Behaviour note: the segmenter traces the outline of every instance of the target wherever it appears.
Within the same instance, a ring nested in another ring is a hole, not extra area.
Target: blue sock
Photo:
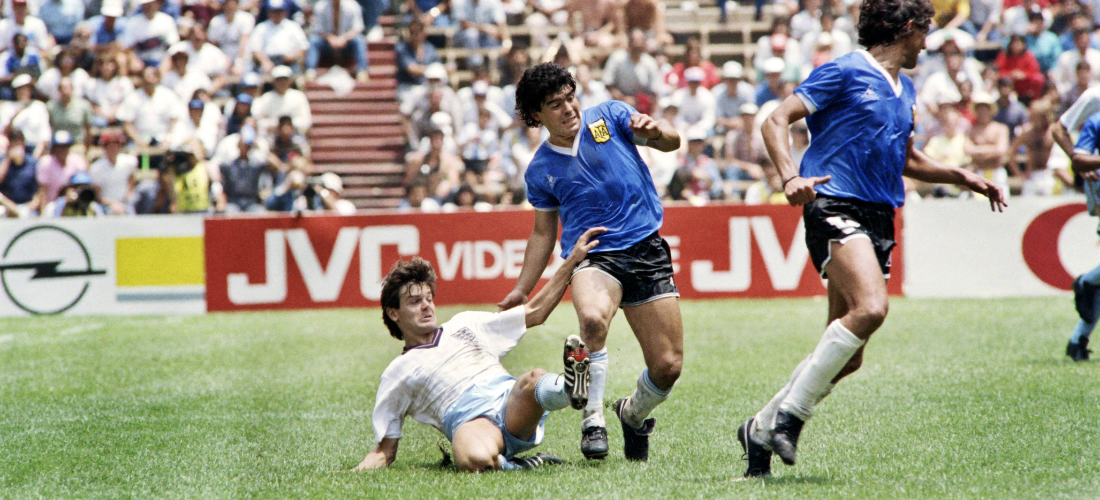
[[[1097,323],[1089,323],[1083,320],[1079,320],[1075,328],[1071,337],[1070,342],[1078,345],[1082,339],[1088,339],[1091,333],[1095,327]]]
[[[1100,286],[1100,265],[1088,271],[1082,275],[1083,281],[1095,286]]]

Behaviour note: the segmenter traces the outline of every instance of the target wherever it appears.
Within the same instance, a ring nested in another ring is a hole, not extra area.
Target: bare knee
[[[514,389],[523,392],[533,392],[537,383],[542,377],[548,373],[545,369],[537,368],[518,377]]]
[[[885,320],[889,309],[887,300],[884,298],[880,300],[873,300],[865,301],[849,311],[848,316],[852,321],[854,327],[852,330],[856,336],[864,339],[869,338],[871,334],[881,326]]]
[[[651,380],[660,388],[666,390],[672,387],[679,377],[681,373],[682,365],[682,355],[670,353],[661,357],[648,367]]]
[[[469,453],[460,455],[456,452],[455,459],[455,464],[458,470],[464,472],[479,472],[496,469],[496,455],[491,456],[486,453]]]
[[[590,343],[595,340],[602,341],[606,338],[607,330],[611,320],[611,315],[595,307],[582,307],[577,309],[578,319],[581,336],[586,342]]]

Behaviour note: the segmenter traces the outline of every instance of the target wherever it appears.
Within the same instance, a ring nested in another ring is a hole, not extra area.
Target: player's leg
[[[648,435],[652,432],[655,422],[648,416],[657,405],[666,400],[681,372],[683,357],[683,331],[681,315],[677,297],[664,297],[636,306],[623,306],[624,313],[642,349],[647,368],[638,378],[636,389],[629,397],[616,402],[616,411],[623,426],[626,458],[633,460],[643,461],[648,458]]]
[[[1075,279],[1073,283],[1073,288],[1075,296],[1075,306],[1080,318],[1067,345],[1066,354],[1075,361],[1081,361],[1088,360],[1090,351],[1088,349],[1089,338],[1098,321],[1100,314],[1100,276],[1100,265]]]
[[[605,345],[608,328],[618,308],[622,295],[621,285],[613,277],[601,270],[589,267],[576,272],[572,278],[570,292],[578,319],[581,338],[589,350],[590,362],[589,373],[588,402],[583,412],[581,449],[586,458],[601,459],[607,455],[608,451],[605,420],[603,412],[603,398],[609,364],[608,354]]]
[[[503,433],[489,418],[480,417],[461,424],[455,431],[452,440],[452,449],[456,466],[460,471],[469,472],[478,472],[497,469],[501,469],[501,458],[505,448]]]
[[[825,265],[833,300],[844,300],[845,308],[837,306],[836,311],[846,309],[845,315],[829,324],[813,353],[808,357],[780,405],[775,420],[769,445],[789,466],[794,464],[798,437],[804,424],[812,415],[814,405],[827,395],[839,378],[858,370],[861,356],[857,356],[868,338],[884,321],[888,306],[885,278],[870,240],[866,238],[854,238],[845,243],[831,242],[831,258]]]

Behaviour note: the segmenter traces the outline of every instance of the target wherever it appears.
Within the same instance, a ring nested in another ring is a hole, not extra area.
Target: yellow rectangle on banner
[[[204,242],[202,237],[149,237],[145,238],[116,238],[116,274],[117,286],[147,286],[196,285],[205,283]]]

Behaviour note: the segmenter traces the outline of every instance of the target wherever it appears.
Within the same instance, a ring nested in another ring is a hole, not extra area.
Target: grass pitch
[[[686,335],[684,372],[670,400],[659,408],[649,464],[627,463],[622,457],[619,424],[609,411],[612,455],[604,462],[585,461],[578,450],[579,414],[569,409],[550,415],[542,450],[560,455],[567,464],[522,472],[469,475],[439,468],[441,433],[408,419],[396,462],[386,471],[348,473],[372,447],[371,413],[379,373],[402,348],[383,328],[378,310],[227,314],[192,317],[60,317],[0,320],[0,498],[506,498],[510,499],[623,498],[1100,498],[1100,362],[1072,363],[1062,352],[1076,318],[1069,298],[991,300],[894,300],[889,318],[867,347],[863,369],[839,385],[804,431],[795,468],[773,461],[774,478],[738,481],[744,469],[734,430],[782,385],[797,362],[813,349],[825,324],[824,300],[682,302]],[[504,362],[514,375],[536,367],[560,370],[560,344],[577,326],[572,308],[566,303],[543,326],[532,330]],[[637,344],[621,315],[613,322],[608,343],[611,360],[608,401],[629,394],[643,365]],[[445,320],[462,309],[448,306],[438,312]]]

